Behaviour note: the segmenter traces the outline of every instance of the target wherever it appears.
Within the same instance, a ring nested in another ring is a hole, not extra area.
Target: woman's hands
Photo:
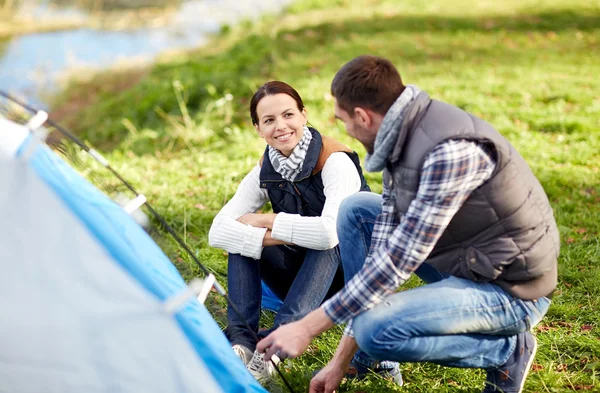
[[[255,227],[264,228],[268,228],[266,229],[272,230],[274,221],[277,214],[273,213],[267,213],[263,214],[259,213],[248,213],[236,219],[241,223]]]
[[[236,220],[242,224],[249,225],[254,227],[263,228],[267,228],[263,241],[263,247],[269,246],[289,244],[281,240],[276,239],[272,238],[272,230],[274,221],[277,214],[273,213],[267,213],[263,214],[257,213],[247,213]]]

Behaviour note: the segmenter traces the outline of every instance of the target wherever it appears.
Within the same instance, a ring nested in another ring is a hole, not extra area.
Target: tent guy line
[[[47,124],[55,129],[90,155],[101,165],[107,169],[116,177],[138,198],[144,198],[144,205],[160,223],[163,228],[167,231],[192,259],[202,271],[207,278],[214,275],[207,267],[202,264],[185,243],[160,214],[152,207],[143,194],[138,193],[135,188],[120,175],[101,154],[89,146],[75,135],[47,117],[44,111],[38,110],[13,97],[0,89],[0,96],[1,96],[29,111],[33,116],[29,121],[27,126],[32,134],[36,135],[34,131],[45,124]],[[223,296],[232,309],[241,319],[257,341],[261,340],[230,300],[223,286],[215,278],[210,280],[217,293]],[[274,361],[270,359],[275,369],[290,392],[295,393],[295,392]],[[43,139],[47,135],[37,135]]]

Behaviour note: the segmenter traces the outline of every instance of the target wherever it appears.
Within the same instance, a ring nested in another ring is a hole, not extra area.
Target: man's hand
[[[319,307],[300,320],[292,323],[281,326],[257,344],[256,349],[259,353],[266,352],[266,358],[269,359],[275,354],[281,358],[294,358],[299,356],[305,352],[312,339],[318,335],[334,326],[333,322],[325,313],[323,309]]]
[[[311,379],[309,393],[334,393],[339,386],[348,368],[344,367],[332,361],[326,365],[323,369],[321,369],[317,375]]]
[[[258,343],[256,348],[259,353],[266,352],[265,358],[270,359],[272,355],[276,355],[281,358],[294,358],[300,356],[307,348],[313,338],[307,328],[303,325],[302,320],[281,326]]]
[[[261,214],[259,213],[248,213],[238,218],[237,221],[241,222],[241,223],[255,227],[263,228],[267,228],[272,231],[273,224],[276,214],[272,213]]]
[[[343,336],[331,361],[311,380],[309,393],[332,393],[338,388],[341,381],[348,370],[350,362],[358,348],[358,347],[354,338],[350,336]]]

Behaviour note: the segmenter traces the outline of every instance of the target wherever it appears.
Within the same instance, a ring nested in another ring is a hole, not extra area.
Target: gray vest
[[[496,153],[496,167],[490,179],[471,194],[449,224],[426,261],[442,272],[479,282],[491,282],[500,286],[514,296],[524,299],[534,299],[551,294],[557,283],[557,262],[560,244],[558,230],[549,201],[541,185],[524,160],[511,144],[488,123],[456,107],[432,99],[422,91],[405,110],[405,116],[398,139],[383,174],[383,180],[392,190],[392,196],[395,200],[395,211],[400,216],[406,212],[418,189],[421,169],[427,155],[435,146],[449,139],[465,139],[489,144]]]

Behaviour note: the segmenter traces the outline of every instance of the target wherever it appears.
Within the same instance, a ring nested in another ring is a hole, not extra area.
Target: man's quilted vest
[[[453,218],[426,261],[441,271],[470,280],[497,284],[516,297],[524,299],[534,299],[551,294],[557,283],[557,261],[560,246],[558,230],[549,201],[541,185],[516,149],[488,123],[458,108],[436,100],[431,100],[426,92],[421,92],[406,110],[398,139],[384,171],[383,180],[391,188],[397,214],[404,214],[417,193],[422,166],[427,155],[435,146],[449,139],[464,139],[489,144],[495,152],[496,167],[490,179],[472,193]]]
[[[357,154],[348,147],[330,137],[322,136],[315,128],[309,128],[313,136],[305,158],[301,172],[295,181],[291,182],[283,179],[281,175],[275,171],[268,157],[268,146],[261,160],[260,187],[266,189],[273,209],[275,213],[283,212],[305,216],[320,216],[324,206],[325,198],[321,176],[321,171],[328,157],[335,152],[344,152],[349,156],[357,170],[361,179],[361,192],[370,190],[363,175]]]

